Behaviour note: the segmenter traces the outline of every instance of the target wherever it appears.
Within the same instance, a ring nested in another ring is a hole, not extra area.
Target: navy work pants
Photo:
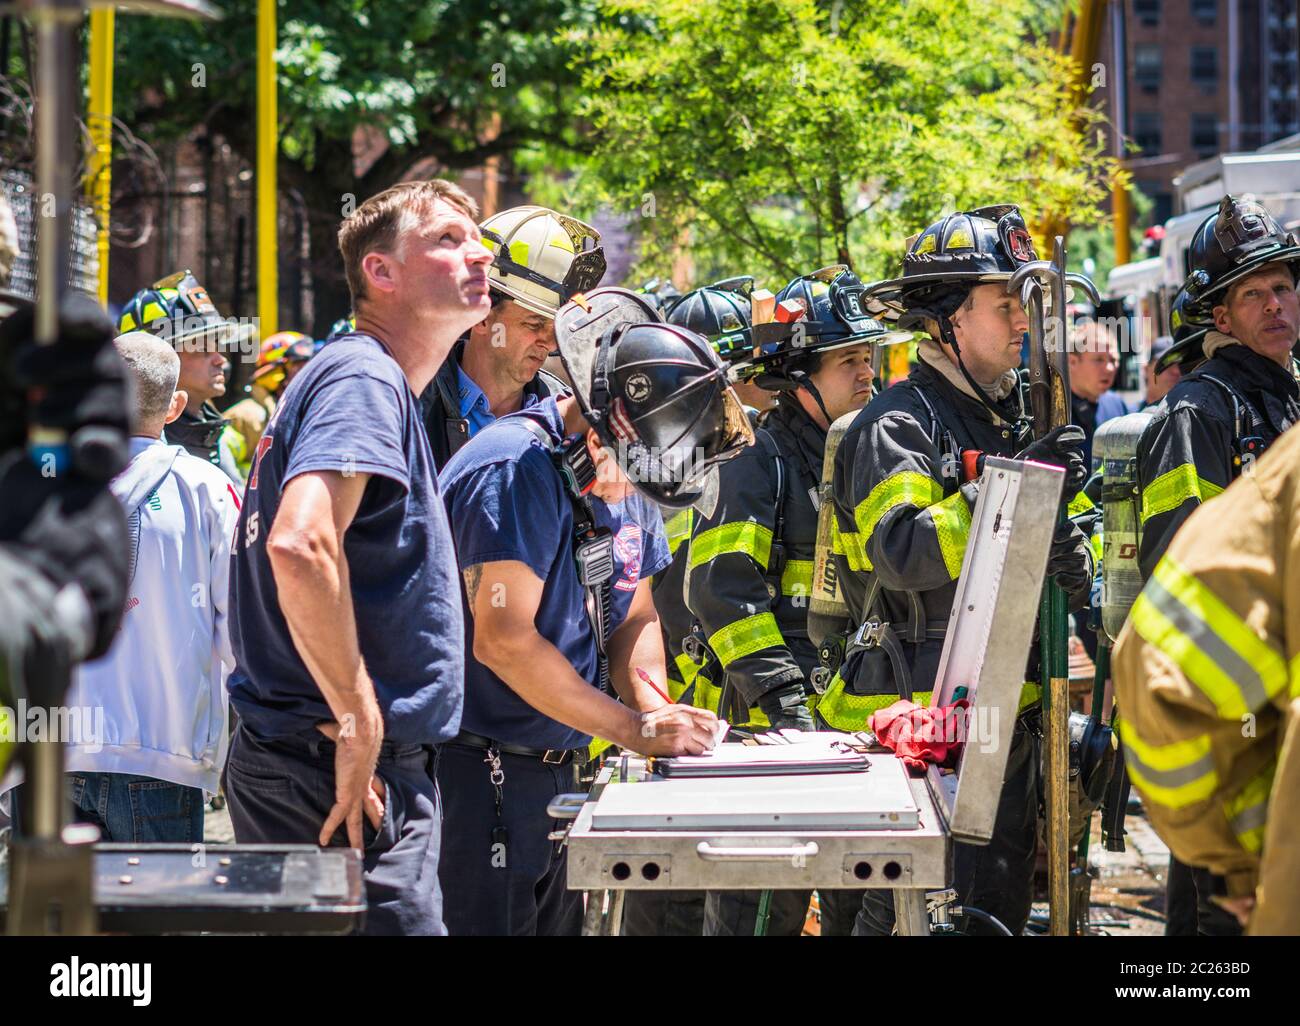
[[[445,935],[438,869],[442,816],[435,777],[437,753],[433,746],[383,743],[376,770],[386,789],[384,817],[377,832],[363,815],[363,869],[367,906],[365,935]],[[285,738],[261,739],[251,734],[241,721],[233,737],[225,773],[225,792],[237,843],[316,844],[335,797],[334,743],[314,728]],[[332,840],[333,845],[347,846],[346,828],[341,826]]]
[[[440,869],[446,924],[451,936],[576,936],[582,932],[582,892],[567,890],[567,848],[547,837],[568,824],[549,817],[546,807],[556,795],[577,790],[576,766],[547,764],[537,757],[500,753],[502,773],[500,810],[485,749],[449,742],[439,747],[438,782],[444,800],[443,855]]]

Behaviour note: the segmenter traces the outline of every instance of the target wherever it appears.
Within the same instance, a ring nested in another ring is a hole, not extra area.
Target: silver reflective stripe
[[[1179,788],[1201,779],[1207,775],[1216,772],[1212,754],[1208,753],[1194,762],[1173,770],[1160,770],[1151,767],[1141,759],[1131,744],[1124,743],[1124,752],[1126,761],[1132,764],[1143,778],[1158,786],[1171,789]]]
[[[1239,836],[1247,834],[1251,831],[1265,826],[1267,820],[1268,802],[1264,801],[1249,807],[1232,818],[1230,824],[1234,832]]]
[[[1151,604],[1172,623],[1175,628],[1198,646],[1205,656],[1217,664],[1221,671],[1236,685],[1250,710],[1259,710],[1268,704],[1268,695],[1262,678],[1256,669],[1234,649],[1208,624],[1195,614],[1165,587],[1154,574],[1144,587],[1144,595]]]

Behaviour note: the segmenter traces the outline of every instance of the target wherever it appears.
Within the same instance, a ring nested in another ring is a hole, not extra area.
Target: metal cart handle
[[[797,858],[812,858],[818,855],[820,846],[815,842],[809,842],[782,847],[716,847],[707,841],[701,841],[697,846],[697,853],[704,861],[730,861],[761,862],[784,861]]]

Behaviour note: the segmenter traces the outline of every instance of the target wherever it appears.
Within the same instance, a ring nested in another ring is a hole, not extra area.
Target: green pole
[[[770,918],[770,907],[773,893],[770,889],[761,891],[754,930],[754,936],[766,936]]]

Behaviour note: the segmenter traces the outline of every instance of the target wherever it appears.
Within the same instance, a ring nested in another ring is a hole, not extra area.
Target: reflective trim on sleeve
[[[1287,666],[1282,654],[1229,608],[1213,592],[1168,556],[1162,559],[1131,611],[1135,632],[1174,661],[1192,683],[1215,705],[1219,717],[1236,720],[1260,709],[1288,686]]]
[[[788,597],[807,598],[811,595],[813,569],[813,560],[787,560],[781,579],[781,594]]]
[[[1268,811],[1269,798],[1276,769],[1275,760],[1247,783],[1238,794],[1224,803],[1225,813],[1234,832],[1245,851],[1258,855],[1262,850]]]
[[[762,612],[728,624],[710,636],[708,644],[725,669],[736,660],[766,648],[785,645],[784,639],[772,612]]]
[[[725,524],[703,531],[691,540],[688,568],[693,569],[725,554],[738,553],[749,555],[764,570],[768,565],[772,540],[772,531],[754,521]]]
[[[955,580],[959,577],[971,525],[971,513],[968,503],[959,491],[951,496],[929,507],[946,568],[951,579]]]
[[[906,471],[894,474],[877,484],[868,496],[854,509],[854,518],[864,549],[879,520],[892,508],[905,504],[925,508],[943,499],[943,487],[925,473]]]
[[[1163,745],[1148,744],[1140,738],[1131,723],[1122,718],[1117,718],[1116,727],[1124,747],[1125,764],[1135,784],[1151,800],[1172,809],[1179,809],[1209,799],[1219,786],[1211,750],[1209,734]]]
[[[1155,516],[1176,509],[1189,499],[1194,498],[1201,502],[1205,502],[1221,493],[1224,488],[1199,476],[1193,463],[1185,463],[1161,475],[1142,490],[1142,505],[1140,517],[1142,523]]]

